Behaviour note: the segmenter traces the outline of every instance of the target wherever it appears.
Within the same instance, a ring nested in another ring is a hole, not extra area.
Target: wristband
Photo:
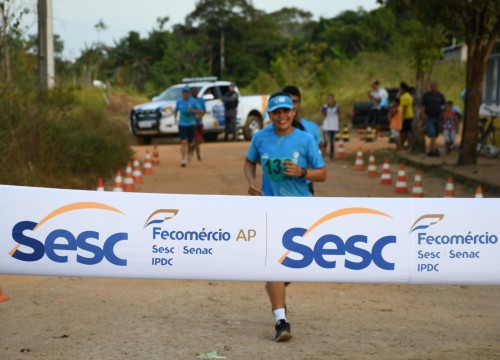
[[[306,177],[308,172],[306,168],[302,168],[301,171],[301,176],[300,174],[299,178],[304,178]]]

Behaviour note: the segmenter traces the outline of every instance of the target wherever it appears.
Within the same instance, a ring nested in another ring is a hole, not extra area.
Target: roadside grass
[[[122,167],[131,156],[127,126],[121,121],[111,119],[105,112],[106,103],[100,91],[93,89],[72,90],[62,87],[58,87],[44,94],[37,93],[32,87],[19,85],[2,88],[0,94],[0,105],[4,110],[0,115],[0,183],[4,184],[81,189],[94,188],[97,177],[110,177],[115,169]]]

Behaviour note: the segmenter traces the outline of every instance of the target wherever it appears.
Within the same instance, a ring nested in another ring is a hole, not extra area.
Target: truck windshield
[[[166,90],[155,98],[156,101],[162,101],[177,100],[181,98],[182,96],[182,89],[183,87],[178,86],[176,87],[171,87]],[[193,89],[198,89],[199,92],[200,87],[196,87],[194,86],[190,88]]]

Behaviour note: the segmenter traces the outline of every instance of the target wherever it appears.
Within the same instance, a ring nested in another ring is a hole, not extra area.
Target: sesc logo
[[[76,252],[76,262],[86,265],[94,265],[99,263],[104,259],[117,266],[127,266],[127,260],[118,257],[115,253],[115,247],[118,242],[128,240],[128,233],[115,233],[103,240],[101,246],[97,245],[101,241],[99,232],[93,231],[84,231],[77,235],[65,229],[57,229],[50,232],[43,241],[33,237],[25,235],[26,230],[34,232],[44,224],[59,215],[72,211],[86,209],[104,210],[124,214],[119,210],[105,204],[93,202],[78,202],[61,207],[53,211],[43,218],[40,222],[24,221],[19,222],[12,228],[12,237],[18,243],[8,254],[18,260],[31,262],[41,260],[45,255],[51,260],[58,263],[64,263],[68,262],[68,253]],[[24,252],[19,249],[21,245],[31,248],[29,252]],[[82,250],[87,253],[82,254],[79,250]]]
[[[353,270],[361,270],[367,268],[372,263],[379,268],[385,270],[394,270],[395,264],[386,260],[382,254],[386,246],[396,242],[396,236],[392,235],[385,236],[378,239],[374,242],[371,248],[367,248],[368,238],[366,235],[353,235],[344,241],[342,238],[334,234],[326,234],[322,236],[311,246],[299,242],[294,239],[299,238],[304,238],[316,228],[320,225],[328,221],[341,216],[359,214],[377,215],[392,218],[390,215],[374,209],[356,207],[354,208],[347,208],[338,210],[326,215],[314,223],[309,229],[299,228],[291,228],[284,233],[282,239],[282,244],[287,250],[278,261],[284,266],[291,268],[306,268],[314,262],[319,266],[323,268],[336,268],[339,260],[344,259],[343,266],[348,269]],[[302,258],[296,259],[291,257],[294,252]],[[358,259],[354,259],[350,260],[345,257],[349,254]]]

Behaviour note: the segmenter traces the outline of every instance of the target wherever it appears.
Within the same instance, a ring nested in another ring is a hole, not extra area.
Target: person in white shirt
[[[377,137],[380,129],[379,119],[380,115],[381,107],[381,103],[385,103],[388,99],[388,95],[387,91],[383,88],[379,87],[379,80],[374,80],[370,83],[372,90],[368,94],[371,101],[372,105],[367,121],[367,127],[372,127],[375,131],[375,137]]]
[[[330,93],[327,96],[327,103],[323,105],[321,111],[324,117],[323,124],[324,147],[326,151],[330,145],[329,157],[332,161],[334,157],[335,139],[335,134],[339,131],[340,111],[340,106],[336,102],[334,95]]]

